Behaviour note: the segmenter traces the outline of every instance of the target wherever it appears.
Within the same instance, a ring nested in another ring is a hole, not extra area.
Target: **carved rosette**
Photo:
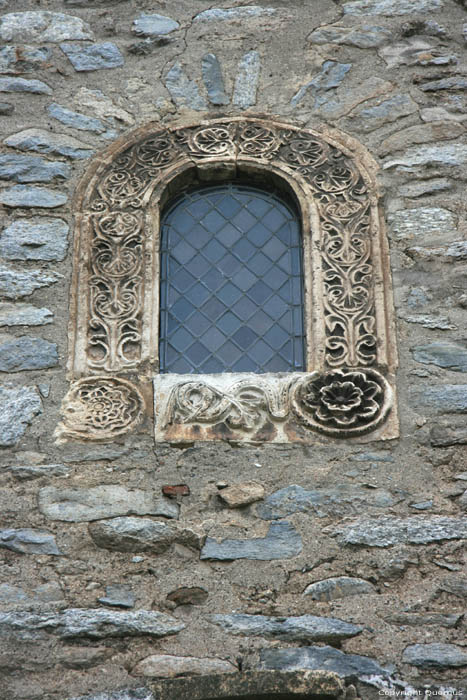
[[[83,379],[73,383],[63,401],[62,408],[63,422],[57,427],[56,436],[61,440],[71,438],[77,439],[108,440],[126,433],[138,426],[144,416],[144,400],[138,389],[129,381],[114,377],[105,377],[99,376]]]

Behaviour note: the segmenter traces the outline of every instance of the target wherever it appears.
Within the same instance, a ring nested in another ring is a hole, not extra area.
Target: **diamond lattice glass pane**
[[[163,218],[161,237],[161,299],[160,356],[161,372],[194,373],[304,371],[303,292],[300,233],[298,219],[293,206],[282,195],[232,182],[218,186],[204,187],[183,194],[169,207]]]

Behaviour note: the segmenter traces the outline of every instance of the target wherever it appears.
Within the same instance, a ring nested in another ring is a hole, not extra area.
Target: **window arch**
[[[357,141],[337,132],[321,132],[259,119],[234,118],[165,129],[150,124],[114,144],[93,163],[76,196],[76,241],[71,320],[72,325],[69,371],[72,386],[63,403],[63,421],[57,434],[63,438],[108,439],[136,428],[144,430],[151,412],[150,381],[155,374],[156,440],[227,439],[253,441],[315,441],[318,433],[329,437],[388,438],[399,434],[393,391],[397,363],[387,242],[374,179],[377,165]],[[195,184],[219,183],[240,179],[255,187],[265,182],[292,196],[299,211],[303,241],[305,372],[280,372],[273,375],[197,375],[159,374],[159,348],[160,211],[182,190]]]

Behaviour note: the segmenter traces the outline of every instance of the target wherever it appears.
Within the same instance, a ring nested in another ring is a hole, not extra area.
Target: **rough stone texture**
[[[101,91],[96,89],[91,89],[84,87],[80,87],[76,94],[75,103],[80,109],[84,107],[89,108],[95,116],[101,119],[115,119],[125,125],[132,125],[135,121],[133,116],[127,111],[114,102]]]
[[[78,43],[64,43],[59,45],[63,51],[77,72],[117,68],[124,65],[124,59],[117,46],[111,42],[98,43],[86,46]]]
[[[322,27],[313,31],[308,38],[313,44],[325,44],[329,43],[341,45],[348,45],[360,48],[376,48],[392,40],[392,33],[380,26],[364,25],[358,28],[333,26],[327,27]]]
[[[22,529],[4,529],[0,530],[0,548],[5,548],[17,553],[28,554],[32,554],[61,555],[62,553],[58,548],[55,540],[55,536],[50,533],[45,531],[24,528]]]
[[[370,582],[362,579],[345,576],[340,576],[316,582],[308,585],[303,594],[308,595],[314,600],[323,601],[328,601],[355,595],[362,595],[376,593],[376,590]]]
[[[244,506],[263,499],[265,491],[263,486],[256,482],[246,482],[244,483],[235,484],[219,491],[219,497],[231,508],[235,508]]]
[[[427,180],[415,181],[399,187],[398,190],[399,194],[405,197],[415,198],[429,194],[433,194],[452,189],[453,185],[452,181],[446,178],[433,178]]]
[[[314,78],[303,86],[300,89],[293,97],[291,101],[291,106],[296,107],[309,93],[312,99],[310,106],[312,108],[321,107],[328,99],[326,93],[330,90],[338,87],[342,82],[351,68],[353,64],[345,64],[332,61],[326,61],[322,64],[320,73]]]
[[[438,121],[423,125],[418,125],[407,128],[390,136],[381,143],[380,151],[382,155],[395,151],[404,149],[420,143],[424,144],[431,141],[436,141],[447,140],[457,138],[465,132],[463,125],[452,121]]]
[[[214,21],[247,19],[273,15],[276,11],[274,8],[269,8],[253,5],[251,6],[247,6],[223,9],[224,8],[214,8],[201,12],[194,17],[194,21],[205,21],[216,20]]]
[[[40,615],[29,613],[0,613],[0,636],[13,636],[25,639],[33,639],[41,636],[44,631],[64,639],[84,638],[101,639],[117,637],[143,636],[148,635],[156,638],[178,633],[186,626],[172,617],[162,613],[154,611],[140,610],[132,612],[97,609],[67,609],[62,612]]]
[[[62,276],[54,271],[26,270],[21,270],[8,266],[4,264],[0,264],[0,295],[7,299],[18,299],[30,295],[37,289],[50,286],[60,280]]]
[[[64,163],[48,161],[44,158],[24,155],[11,154],[6,154],[0,155],[0,179],[8,180],[12,180],[19,183],[34,182],[51,182],[55,179],[67,179],[70,175],[70,169],[68,165]]]
[[[450,321],[449,317],[441,316],[437,317],[424,314],[405,315],[404,313],[399,313],[400,318],[403,318],[406,322],[411,323],[420,324],[425,328],[445,330],[456,330],[457,327]]]
[[[23,609],[55,609],[66,605],[60,585],[54,582],[39,585],[29,590],[25,590],[24,588],[7,584],[0,584],[0,606],[4,606],[9,611]]]
[[[201,559],[231,560],[236,559],[252,559],[263,560],[286,559],[298,555],[302,549],[302,541],[300,536],[292,525],[286,522],[272,524],[265,538],[255,538],[248,540],[225,539],[218,543],[215,539],[207,538],[200,555]]]
[[[143,518],[117,517],[110,520],[100,520],[89,525],[89,533],[98,546],[116,551],[127,552],[136,552],[147,551],[156,554],[160,554],[168,549],[172,544],[177,543],[200,549],[204,539],[203,535],[190,528],[176,527],[170,524]]]
[[[202,64],[202,73],[208,96],[210,102],[215,105],[227,105],[230,101],[225,92],[224,83],[220,64],[217,57],[211,53],[203,55]]]
[[[339,540],[342,545],[362,545],[376,547],[386,547],[400,543],[415,544],[425,544],[453,539],[467,539],[467,520],[453,517],[437,516],[420,516],[405,518],[399,518],[391,516],[377,518],[370,520],[357,520],[332,529],[332,535],[340,535]]]
[[[430,432],[430,444],[435,447],[448,447],[450,446],[467,444],[467,429],[458,429],[444,428],[440,426],[434,426]]]
[[[11,473],[16,479],[23,481],[44,477],[48,478],[53,477],[67,477],[70,473],[70,467],[63,464],[42,464],[38,465],[18,464],[9,465],[0,467],[0,473],[2,471]]]
[[[147,37],[151,37],[169,34],[170,33],[180,28],[180,24],[176,21],[168,17],[157,14],[148,14],[142,13],[138,19],[134,19],[132,31],[138,36]]]
[[[455,575],[452,575],[445,578],[440,582],[438,582],[438,591],[442,592],[446,592],[455,596],[462,598],[467,598],[467,578]]]
[[[453,77],[449,78],[444,78],[440,80],[429,81],[425,83],[420,84],[419,88],[425,92],[436,92],[440,90],[465,90],[467,87],[467,78],[457,77]]]
[[[14,105],[10,103],[1,101],[3,102],[0,102],[0,115],[6,116],[10,116],[13,114],[14,110]]]
[[[328,671],[333,672],[344,678],[353,678],[363,676],[379,676],[386,677],[390,675],[388,671],[382,667],[374,660],[368,657],[354,654],[347,654],[330,646],[309,646],[309,647],[281,649],[261,649],[259,668],[273,670],[293,671],[302,669],[313,670],[319,670],[324,668]]]
[[[180,108],[187,107],[197,111],[203,111],[207,109],[207,104],[204,99],[200,94],[197,86],[195,82],[190,80],[183,70],[181,64],[176,62],[168,72],[165,79],[165,84],[176,106]]]
[[[42,403],[38,393],[33,387],[14,387],[10,385],[0,385],[0,446],[12,446],[16,444],[24,433],[27,427],[32,421],[35,416],[42,412]]]
[[[455,385],[447,384],[440,386],[435,386],[427,387],[422,390],[418,389],[412,391],[411,395],[413,400],[419,405],[421,409],[425,407],[433,409],[438,413],[467,413],[467,385]]]
[[[441,48],[435,47],[438,42],[418,36],[413,36],[399,42],[391,43],[390,45],[382,47],[378,53],[385,61],[389,68],[393,68],[402,65],[420,65],[424,66],[457,64],[459,57],[455,54],[447,53]]]
[[[362,131],[367,132],[372,131],[384,125],[384,124],[393,122],[402,117],[412,114],[418,110],[418,106],[408,94],[399,94],[393,96],[374,105],[363,106],[357,109],[351,116],[351,122],[359,126]]]
[[[132,671],[133,675],[140,676],[158,678],[171,678],[183,675],[205,675],[221,673],[232,673],[237,671],[237,667],[227,661],[221,659],[205,658],[196,658],[188,656],[180,657],[160,654],[162,655],[153,655],[141,660]]]
[[[124,585],[118,584],[114,584],[106,587],[106,595],[98,600],[101,604],[109,606],[126,608],[130,608],[134,607],[135,601],[135,596],[132,592],[131,589]]]
[[[362,632],[364,628],[337,619],[310,615],[304,615],[297,617],[271,617],[260,615],[250,615],[240,614],[224,615],[216,614],[209,617],[210,621],[220,626],[230,634],[245,636],[261,636],[267,638],[288,641],[325,642],[337,643],[342,640],[358,635]]]
[[[391,233],[396,240],[409,240],[420,237],[425,242],[429,243],[458,237],[457,222],[456,216],[450,211],[444,208],[432,207],[419,207],[414,209],[405,209],[397,211],[388,217],[391,224]]]
[[[7,78],[0,78],[0,92],[11,93],[23,93],[44,94],[51,95],[53,91],[47,84],[42,81],[34,79],[28,79],[16,77],[9,77]]]
[[[16,326],[29,325],[34,326],[48,324],[53,322],[53,313],[48,309],[35,307],[29,304],[23,303],[0,303],[0,326]]]
[[[415,13],[428,13],[443,9],[444,4],[443,0],[352,0],[343,4],[344,14],[355,15],[359,16],[364,15],[375,15],[398,16]]]
[[[182,587],[170,592],[167,596],[167,600],[173,602],[175,606],[184,605],[201,605],[205,603],[209,596],[208,592],[204,589],[199,587]]]
[[[131,490],[115,485],[105,485],[87,489],[63,489],[52,487],[45,487],[39,491],[39,509],[48,519],[75,522],[83,522],[124,515],[157,515],[169,518],[178,518],[179,509],[177,504],[167,499],[161,498],[151,491]]]
[[[256,51],[250,51],[244,55],[239,63],[232,101],[234,105],[243,110],[248,108],[256,104],[256,99],[261,65],[260,54]]]
[[[67,202],[67,195],[57,191],[41,187],[37,187],[28,185],[16,185],[0,191],[0,203],[10,207],[24,207],[55,208],[61,206]]]
[[[1,41],[38,42],[59,42],[69,40],[76,40],[93,39],[93,35],[88,24],[79,18],[57,12],[41,11],[30,11],[26,12],[17,12],[4,15],[0,19],[0,37]]]
[[[404,662],[423,669],[441,669],[462,667],[467,666],[467,654],[464,649],[453,644],[433,643],[428,644],[417,644],[408,646],[403,653],[402,660]]]
[[[410,167],[430,164],[432,166],[438,165],[453,166],[458,166],[464,164],[467,160],[467,145],[461,144],[445,144],[441,145],[435,145],[414,147],[407,150],[403,156],[385,162],[382,168],[387,169],[397,166],[401,166]]]
[[[455,343],[446,343],[438,342],[425,345],[416,346],[411,349],[415,360],[424,364],[432,364],[455,371],[463,372],[467,372],[467,346]]]
[[[461,261],[467,259],[467,241],[455,241],[449,245],[434,247],[426,247],[416,246],[406,249],[409,256],[417,259],[426,260],[434,259],[438,260],[442,260],[446,262]]]
[[[98,119],[94,117],[88,116],[75,112],[53,102],[48,108],[48,113],[55,119],[59,121],[63,124],[79,130],[89,131],[100,134],[106,130],[106,126]]]
[[[5,139],[4,143],[9,146],[22,150],[33,151],[46,154],[67,156],[71,158],[80,159],[89,158],[94,152],[92,147],[72,137],[62,134],[58,134],[42,129],[31,128],[17,133]]]
[[[50,62],[53,56],[53,51],[48,47],[37,47],[24,45],[20,46],[14,45],[9,45],[0,49],[0,73],[15,74],[34,71],[46,67],[48,62]]]
[[[456,627],[463,617],[463,613],[453,614],[427,613],[417,613],[401,612],[389,615],[385,619],[388,623],[399,625],[417,626],[434,625],[450,628]]]
[[[33,370],[44,369],[56,366],[58,362],[57,344],[38,338],[27,336],[16,337],[4,335],[0,337],[0,371],[5,372],[14,372],[26,370]],[[0,325],[6,325],[1,323],[1,307],[0,310]],[[24,316],[21,320],[25,324]],[[51,322],[50,318],[49,320],[45,322]]]
[[[0,255],[6,259],[19,260],[36,260],[50,261],[63,260],[67,252],[69,227],[65,221],[57,218],[42,218],[38,219],[18,219],[3,230],[0,236]]]

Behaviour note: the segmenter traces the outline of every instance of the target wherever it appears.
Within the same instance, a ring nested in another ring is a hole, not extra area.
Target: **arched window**
[[[280,193],[266,188],[260,189],[234,181],[217,186],[198,187],[176,198],[164,213],[161,229],[160,371],[177,373],[268,372],[304,371],[303,282],[299,218],[295,206]]]

